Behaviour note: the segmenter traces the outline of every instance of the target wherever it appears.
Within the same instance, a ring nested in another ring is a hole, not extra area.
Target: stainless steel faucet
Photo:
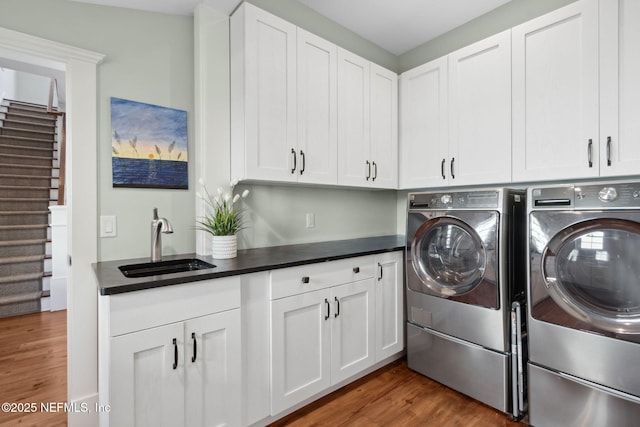
[[[151,261],[153,262],[162,261],[162,251],[161,232],[167,234],[173,233],[172,226],[166,218],[159,218],[158,215],[157,208],[153,208],[153,219],[151,225]]]

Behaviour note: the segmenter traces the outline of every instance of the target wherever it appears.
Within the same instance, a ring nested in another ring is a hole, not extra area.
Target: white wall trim
[[[73,258],[73,265],[69,268],[67,325],[68,383],[68,402],[97,402],[97,287],[91,265],[97,260],[97,65],[104,59],[104,55],[0,27],[0,56],[29,64],[43,66],[58,70],[65,70],[67,99],[67,130],[68,190],[69,252]],[[90,413],[72,412],[68,413],[68,426],[98,425],[97,413],[92,409]]]

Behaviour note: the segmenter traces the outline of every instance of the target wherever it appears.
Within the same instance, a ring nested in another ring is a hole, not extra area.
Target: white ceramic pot
[[[212,257],[215,259],[226,259],[235,258],[237,255],[237,235],[229,235],[227,236],[212,236]]]

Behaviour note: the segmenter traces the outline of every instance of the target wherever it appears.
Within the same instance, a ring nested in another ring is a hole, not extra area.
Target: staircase
[[[47,113],[47,106],[8,100],[4,100],[0,106],[0,318],[41,311],[43,298],[48,298],[48,279],[51,269],[51,250],[48,207],[57,201],[57,183],[58,169],[56,133],[56,116]]]

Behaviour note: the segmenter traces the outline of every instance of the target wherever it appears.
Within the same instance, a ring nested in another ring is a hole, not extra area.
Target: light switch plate
[[[110,216],[104,215],[100,217],[100,237],[117,237],[117,225],[116,216]]]

